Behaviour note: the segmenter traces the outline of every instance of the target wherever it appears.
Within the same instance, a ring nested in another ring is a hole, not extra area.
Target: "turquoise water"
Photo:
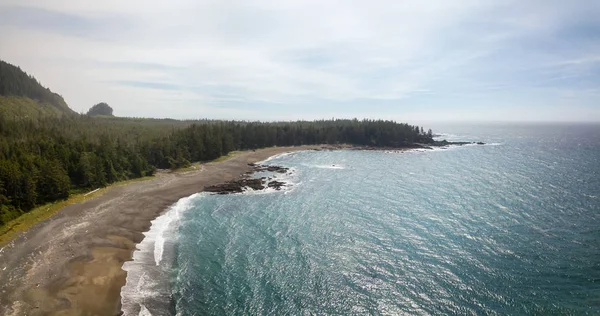
[[[145,276],[134,281],[131,270],[123,294],[125,314],[230,315],[377,315],[585,314],[600,314],[600,125],[524,126],[438,128],[448,140],[486,141],[488,145],[403,153],[362,151],[299,152],[272,158],[267,163],[291,167],[293,173],[285,178],[292,185],[284,191],[223,196],[200,194],[181,201],[154,224],[148,239],[129,269]]]

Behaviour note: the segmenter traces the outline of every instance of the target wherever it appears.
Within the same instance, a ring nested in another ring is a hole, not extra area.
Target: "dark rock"
[[[438,147],[443,147],[451,145],[458,146],[466,145],[469,144],[473,144],[473,142],[450,142],[446,140],[441,140],[443,141],[437,141],[430,144],[431,146]]]
[[[210,186],[206,186],[203,191],[210,192],[220,194],[242,193],[244,188],[248,187],[254,190],[261,190],[265,188],[263,179],[241,179],[227,182],[222,184]]]
[[[271,188],[275,188],[276,190],[280,190],[285,184],[284,182],[276,181],[272,181],[268,183],[268,187]]]
[[[477,142],[478,145],[485,145],[485,143],[483,142]]]
[[[285,173],[290,169],[285,167],[279,166],[259,165],[258,165],[254,167],[253,171],[256,172],[263,172],[267,171],[270,172]]]
[[[280,190],[286,183],[278,181],[268,181],[276,177],[276,174],[269,178],[265,177],[262,177],[258,179],[251,178],[252,174],[256,172],[266,172],[264,171],[279,173],[284,173],[288,172],[289,168],[279,166],[261,165],[251,163],[247,164],[252,167],[252,170],[243,174],[240,179],[231,181],[221,184],[205,187],[204,191],[222,195],[227,194],[242,193],[246,187],[255,190],[262,190],[268,187]],[[267,180],[269,184],[264,184]]]

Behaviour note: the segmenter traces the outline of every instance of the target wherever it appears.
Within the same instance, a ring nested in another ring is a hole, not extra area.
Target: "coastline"
[[[162,173],[149,180],[108,188],[102,195],[81,203],[73,204],[65,207],[49,218],[33,226],[0,250],[0,313],[4,315],[82,315],[118,315],[120,311],[120,293],[126,279],[126,273],[122,268],[124,262],[131,260],[137,244],[144,239],[143,233],[149,230],[152,221],[180,199],[202,191],[205,186],[219,184],[236,178],[252,169],[248,164],[262,161],[272,156],[287,152],[318,149],[336,146],[316,145],[315,146],[275,147],[243,152],[235,155],[226,160],[202,164],[198,170],[182,172]]]

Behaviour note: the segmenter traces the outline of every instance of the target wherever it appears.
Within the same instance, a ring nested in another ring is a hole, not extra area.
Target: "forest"
[[[291,146],[315,144],[347,144],[378,147],[404,147],[419,143],[433,143],[431,129],[426,134],[422,127],[382,120],[333,120],[282,122],[251,122],[243,121],[189,120],[122,118],[112,116],[112,108],[103,102],[94,105],[87,115],[80,115],[70,109],[61,96],[42,86],[33,76],[29,75],[16,66],[0,60],[0,226],[40,205],[68,198],[70,194],[87,191],[106,186],[114,182],[153,175],[157,169],[175,169],[187,166],[192,162],[210,161],[237,150],[245,150],[276,146]]]
[[[340,143],[371,146],[402,147],[415,143],[431,143],[431,133],[424,133],[420,127],[390,121],[360,120],[332,120],[264,123],[260,122],[228,121],[184,121],[93,117],[85,115],[80,115],[29,120],[11,120],[0,116],[0,226],[39,205],[67,198],[73,192],[95,189],[119,181],[153,175],[156,169],[176,169],[193,163],[213,160],[232,151],[253,149],[274,146],[291,146],[311,144],[335,144]]]

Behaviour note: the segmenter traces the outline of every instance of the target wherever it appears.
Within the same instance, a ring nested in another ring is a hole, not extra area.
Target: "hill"
[[[106,103],[102,102],[93,106],[87,113],[87,115],[94,116],[113,116],[113,109]]]
[[[44,87],[34,78],[13,65],[0,60],[0,227],[38,206],[64,199],[73,193],[87,191],[102,187],[118,181],[153,175],[157,169],[175,169],[186,167],[191,163],[210,161],[235,151],[277,146],[279,147],[326,144],[348,144],[373,148],[398,147],[403,148],[435,143],[431,132],[425,133],[423,128],[393,121],[373,120],[329,120],[285,122],[261,122],[209,120],[181,121],[166,119],[122,118],[112,116],[112,108],[105,103],[100,103],[93,107],[87,115],[78,115],[69,108],[61,96]]]
[[[62,97],[43,86],[32,76],[28,74],[16,66],[1,60],[0,61],[0,114],[9,119],[20,118],[36,118],[52,116],[57,117],[77,114],[71,109],[70,109]]]

